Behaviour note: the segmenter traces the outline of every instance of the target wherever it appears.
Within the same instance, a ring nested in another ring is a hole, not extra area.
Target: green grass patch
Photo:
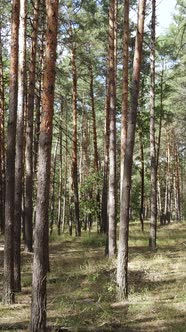
[[[87,233],[83,236],[82,241],[82,246],[84,246],[86,248],[100,248],[105,246],[106,242],[106,236],[102,234],[92,233]]]
[[[140,223],[136,222],[130,225],[129,258],[129,301],[123,306],[112,305],[116,302],[115,292],[116,288],[116,259],[111,261],[104,256],[105,236],[95,233],[83,233],[81,238],[70,237],[66,233],[59,236],[55,233],[51,236],[50,249],[50,263],[51,271],[48,275],[47,280],[48,301],[47,308],[48,323],[51,328],[50,331],[54,331],[62,327],[67,327],[69,331],[94,331],[159,332],[163,331],[170,332],[185,332],[186,298],[186,258],[185,251],[186,223],[173,224],[158,228],[158,247],[156,251],[152,252],[148,249],[149,223],[145,223],[145,232],[141,232]],[[26,331],[30,318],[32,255],[24,253],[22,263],[22,293],[16,294],[16,305],[8,307],[0,304],[0,331]]]

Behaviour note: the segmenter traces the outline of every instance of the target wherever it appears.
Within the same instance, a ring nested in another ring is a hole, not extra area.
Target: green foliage
[[[86,215],[91,214],[92,217],[96,219],[98,214],[98,210],[99,208],[97,198],[98,193],[101,189],[102,179],[102,175],[96,172],[92,172],[86,177],[81,185],[80,190],[80,194],[81,198],[80,203],[80,207],[82,215]]]

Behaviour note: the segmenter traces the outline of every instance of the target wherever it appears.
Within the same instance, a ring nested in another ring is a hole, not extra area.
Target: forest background
[[[15,291],[21,291],[21,242],[26,252],[33,252],[33,228],[35,234],[32,291],[32,331],[46,331],[46,274],[49,269],[48,250],[49,237],[68,233],[72,236],[80,237],[85,232],[99,232],[105,241],[105,253],[111,258],[117,255],[117,224],[120,224],[118,245],[117,282],[117,299],[122,300],[128,298],[128,228],[130,223],[140,220],[143,233],[145,220],[150,222],[149,233],[149,248],[153,251],[157,249],[157,222],[163,226],[167,223],[184,220],[186,212],[185,189],[185,17],[186,4],[184,0],[178,0],[172,23],[164,34],[155,39],[156,15],[156,1],[131,1],[130,10],[139,14],[135,22],[130,19],[127,31],[127,1],[61,1],[58,7],[58,2],[42,1],[28,2],[15,0],[1,5],[0,48],[0,224],[5,246],[4,257],[4,303],[14,303]],[[38,310],[42,312],[42,318],[37,321]],[[144,11],[146,19],[143,32]],[[39,294],[41,302],[36,306]],[[139,60],[135,64],[136,54]]]

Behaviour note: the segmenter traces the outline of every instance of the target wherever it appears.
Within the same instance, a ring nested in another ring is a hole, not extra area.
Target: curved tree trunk
[[[38,184],[36,208],[36,217],[35,232],[34,251],[32,289],[32,300],[31,323],[31,332],[46,332],[46,282],[48,266],[48,217],[49,197],[50,175],[51,148],[52,138],[52,125],[53,113],[54,95],[55,73],[56,52],[57,42],[58,3],[58,0],[50,1],[52,0],[46,0],[47,26],[46,42],[43,89],[42,104],[42,118],[39,141],[39,148],[38,171],[37,178]]]

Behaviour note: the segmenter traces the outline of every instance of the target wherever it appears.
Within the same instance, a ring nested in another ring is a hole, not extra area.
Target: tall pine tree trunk
[[[72,141],[73,139],[72,148],[72,178],[73,184],[72,182],[74,195],[73,197],[75,209],[75,220],[76,232],[76,236],[81,236],[81,228],[79,214],[79,198],[78,181],[77,150],[77,79],[76,58],[76,49],[72,40],[72,49],[71,47],[72,56],[71,60],[72,66],[73,87],[73,134]],[[72,27],[70,27],[71,33],[71,38],[73,37],[72,32]]]
[[[175,145],[175,178],[176,194],[177,200],[176,213],[176,217],[178,221],[181,221],[181,198],[180,181],[180,165],[179,156],[178,147],[176,143]]]
[[[32,33],[32,42],[30,59],[29,72],[29,80],[28,97],[26,125],[26,137],[25,160],[25,219],[24,217],[25,224],[25,250],[31,253],[32,249],[32,237],[33,229],[32,225],[33,207],[33,121],[34,103],[35,83],[36,69],[35,71],[36,65],[36,60],[37,38],[38,29],[39,7],[39,1],[41,0],[36,0],[34,6],[33,30]]]
[[[94,168],[97,173],[98,173],[99,169],[99,159],[98,154],[97,135],[96,114],[95,110],[94,91],[94,82],[93,67],[91,63],[89,70],[90,72],[90,91],[91,103],[92,115],[93,129],[93,133],[94,151]],[[99,228],[101,228],[101,224],[100,205],[100,195],[99,186],[97,182],[97,187],[98,187],[96,195],[96,200],[97,208],[96,206],[98,220]]]
[[[1,24],[0,26],[0,225],[1,233],[4,233],[5,220],[5,153],[4,128],[5,108],[4,84],[3,60],[2,57],[2,49],[1,28]]]
[[[157,165],[155,141],[155,29],[156,23],[155,25],[156,5],[156,0],[152,0],[152,7],[151,30],[151,53],[150,57],[151,67],[151,71],[150,75],[151,77],[150,100],[150,148],[151,170],[151,214],[150,229],[149,246],[153,251],[156,247],[156,243],[157,221]]]
[[[14,303],[14,232],[14,200],[15,178],[15,154],[16,132],[17,99],[18,81],[18,47],[19,25],[19,18],[20,0],[14,0],[12,6],[12,14],[11,37],[10,74],[10,89],[9,110],[7,132],[7,139],[6,162],[6,186],[5,209],[5,236],[4,259],[4,303],[9,304]]]
[[[125,154],[123,174],[123,183],[121,193],[121,203],[123,204],[123,208],[120,211],[119,245],[118,251],[117,272],[118,299],[122,300],[128,297],[128,243],[129,221],[130,193],[132,176],[133,154],[135,135],[137,115],[138,103],[139,89],[140,79],[140,73],[142,58],[142,49],[144,30],[144,20],[145,16],[146,0],[140,0],[138,7],[138,20],[136,37],[135,44],[135,48],[133,66],[133,72],[131,85],[130,100],[130,105],[128,117],[128,129]]]
[[[89,69],[90,75],[90,91],[91,105],[92,113],[93,131],[93,135],[94,153],[94,167],[97,172],[98,172],[99,165],[98,164],[98,155],[97,138],[97,134],[96,117],[95,111],[94,94],[94,83],[93,68],[91,64]]]
[[[115,256],[116,252],[116,67],[115,58],[116,52],[115,48],[116,46],[116,42],[115,38],[116,38],[115,32],[116,24],[116,0],[110,0],[109,19],[109,83],[108,81],[109,87],[109,96],[110,100],[109,107],[110,128],[109,133],[109,176],[108,199],[108,253],[109,257]]]
[[[31,332],[46,332],[46,284],[48,264],[48,217],[49,197],[50,175],[51,148],[52,140],[52,123],[53,115],[54,95],[55,73],[56,52],[57,42],[58,3],[58,0],[50,1],[52,0],[46,0],[47,27],[46,38],[45,63],[44,68],[44,77],[42,101],[42,117],[39,141],[39,149],[38,170],[37,179],[38,183],[36,209],[36,216],[34,250],[34,252],[32,286],[32,300],[31,323]]]
[[[167,134],[166,151],[167,163],[166,168],[166,172],[165,189],[165,195],[164,210],[164,214],[170,213],[171,207],[171,179],[170,162],[170,133]]]
[[[59,138],[57,138],[57,140],[54,151],[53,160],[53,164],[51,168],[53,171],[53,176],[51,182],[51,192],[52,190],[51,197],[51,201],[50,212],[51,210],[50,217],[50,234],[54,233],[53,232],[54,221],[55,213],[55,192],[56,176],[56,172],[57,156],[59,140]]]
[[[16,147],[15,170],[15,200],[14,223],[14,283],[14,287],[16,291],[21,291],[21,273],[20,269],[21,261],[20,251],[21,237],[21,228],[22,206],[22,200],[23,178],[23,169],[24,149],[23,145],[24,127],[24,116],[25,98],[26,76],[26,0],[20,0],[20,19],[19,42],[19,62],[18,85],[18,103],[17,118],[16,141]]]
[[[144,160],[144,156],[143,139],[142,130],[140,130],[139,135],[140,153],[141,171],[140,169],[141,181],[141,188],[140,211],[140,218],[142,233],[144,230],[144,183],[145,177]]]
[[[58,196],[58,212],[57,221],[58,235],[62,234],[61,233],[62,218],[64,216],[62,215],[63,211],[62,206],[64,202],[64,210],[65,208],[65,195],[63,195],[63,155],[62,157],[63,151],[63,135],[62,124],[64,113],[64,108],[63,104],[64,104],[63,100],[63,96],[61,96],[61,112],[60,125],[61,123],[59,134],[59,157],[59,164],[60,162],[59,169],[59,176],[58,174],[59,179]],[[66,192],[65,188],[64,187],[64,192]]]
[[[164,72],[163,68],[161,74],[160,91],[160,111],[159,124],[158,141],[156,153],[156,162],[157,172],[158,174],[159,160],[160,150],[161,144],[162,128],[162,123],[164,111],[163,104],[163,82],[164,76]]]
[[[104,143],[104,160],[103,179],[102,197],[101,216],[101,226],[100,231],[106,234],[108,231],[108,217],[107,210],[108,190],[108,180],[109,160],[109,93],[108,78],[106,81],[106,88],[105,107],[105,124]],[[105,249],[105,253],[108,254],[108,242]]]
[[[128,105],[128,69],[129,63],[128,65],[129,59],[129,0],[125,0],[124,3],[124,24],[123,45],[123,71],[122,92],[122,107],[121,128],[121,152],[120,173],[120,193],[122,188],[123,182],[123,175],[124,159],[126,146],[127,132],[127,127]],[[122,205],[119,207],[122,208]]]
[[[41,38],[41,45],[38,45],[39,50],[38,51],[38,57],[39,59],[38,64],[35,69],[39,71],[39,77],[37,77],[37,84],[38,86],[35,98],[35,118],[34,135],[34,139],[33,146],[34,152],[33,157],[34,155],[33,164],[33,175],[36,175],[37,171],[38,157],[38,146],[40,130],[41,114],[41,96],[43,88],[43,72],[44,52],[44,47],[45,41],[44,39],[45,33],[43,30]],[[42,22],[42,29],[44,29],[44,22]],[[42,15],[41,20],[44,21],[44,17]]]

